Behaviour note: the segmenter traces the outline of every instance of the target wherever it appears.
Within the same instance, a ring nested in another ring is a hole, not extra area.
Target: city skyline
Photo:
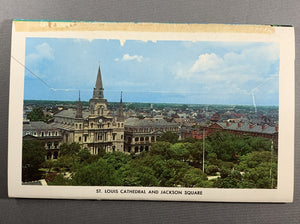
[[[59,38],[26,38],[26,50],[25,65],[31,72],[25,70],[24,100],[51,100],[74,101],[78,99],[78,90],[80,90],[82,100],[87,101],[91,98],[100,60],[104,89],[104,97],[113,102],[119,101],[122,90],[125,102],[168,103],[201,104],[262,105],[273,105],[278,106],[279,48],[279,44],[268,42],[215,42],[167,41],[147,42],[131,40],[122,43],[118,40],[108,40],[98,39],[94,40]]]

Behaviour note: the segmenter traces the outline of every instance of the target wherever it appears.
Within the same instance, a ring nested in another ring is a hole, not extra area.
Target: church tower
[[[93,98],[90,99],[89,103],[90,111],[91,115],[96,116],[102,116],[107,115],[107,101],[104,97],[104,90],[102,82],[102,78],[101,74],[100,65],[99,65],[97,77],[96,82],[93,93]]]
[[[82,113],[82,107],[80,97],[80,90],[79,92],[79,97],[77,106],[77,110],[76,111],[74,123],[75,126],[74,139],[75,137],[74,141],[79,143],[82,144],[83,140],[84,121]]]
[[[121,91],[120,104],[118,112],[118,116],[117,121],[124,122],[124,117],[123,108],[122,97],[122,93]]]

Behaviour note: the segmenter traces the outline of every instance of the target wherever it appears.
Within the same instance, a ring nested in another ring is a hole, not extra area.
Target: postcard
[[[40,21],[14,20],[12,26],[9,120],[8,168],[8,191],[10,197],[115,200],[162,200],[185,201],[252,202],[292,202],[294,182],[294,117],[295,113],[294,50],[294,28],[290,26],[258,25],[136,23],[61,21]]]

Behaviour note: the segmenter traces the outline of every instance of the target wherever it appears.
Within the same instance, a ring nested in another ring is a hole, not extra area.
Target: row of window
[[[105,142],[107,140],[107,136],[105,132],[104,135],[96,133],[96,138],[98,141],[102,141],[104,138]],[[114,133],[113,132],[112,138],[113,136],[113,140],[116,140],[116,135],[118,134]],[[87,142],[87,137],[89,136],[85,135],[84,138],[84,142]],[[78,141],[81,142],[82,138],[83,137],[79,136]],[[123,137],[125,136],[121,135],[121,139],[125,138]]]
[[[46,148],[49,149],[55,148],[53,149],[58,149],[59,143],[58,141],[53,142],[55,143],[51,142],[47,142],[47,145]]]
[[[35,130],[34,132],[26,131],[25,134],[26,135],[41,136],[41,137],[52,136],[59,136],[59,135],[58,131],[52,132],[50,131],[46,132],[42,131],[39,133],[38,134]]]
[[[123,127],[124,127],[123,123],[117,123],[118,128]],[[97,127],[100,128],[104,128],[104,125],[102,124],[98,124]],[[90,128],[94,128],[94,123],[90,123]],[[110,123],[107,123],[107,128],[110,128]],[[77,124],[76,127],[77,129]]]
[[[164,132],[169,131],[178,131],[178,127],[169,127],[165,128],[127,128],[129,129],[125,128],[129,131],[135,132],[139,132],[148,133],[154,131],[160,131]]]

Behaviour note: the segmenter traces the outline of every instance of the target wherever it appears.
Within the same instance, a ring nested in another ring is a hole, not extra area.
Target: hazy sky
[[[101,60],[101,69],[104,88],[104,96],[109,101],[119,101],[121,91],[123,91],[123,102],[155,102],[209,104],[238,104],[253,105],[252,92],[255,97],[256,105],[278,105],[279,44],[260,42],[223,42],[159,41],[155,42],[127,41],[121,45],[119,40],[94,40],[58,38],[26,38],[26,52],[25,65],[43,80],[47,85],[29,72],[25,70],[25,88],[24,99],[67,100],[78,100],[78,90],[80,90],[82,100],[88,100],[92,97],[92,93],[96,80],[99,63]]]

